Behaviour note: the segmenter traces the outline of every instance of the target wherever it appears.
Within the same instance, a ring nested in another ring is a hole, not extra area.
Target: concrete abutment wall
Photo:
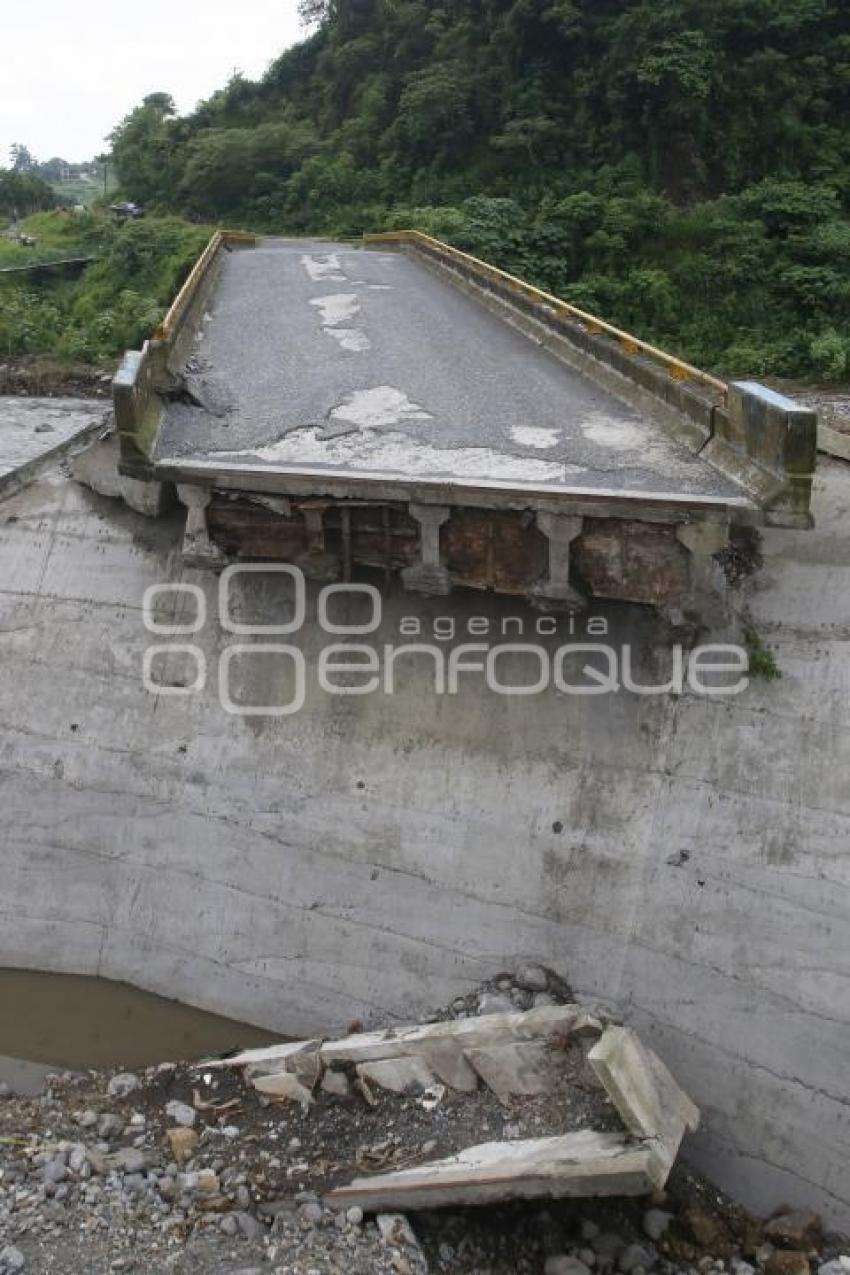
[[[688,1152],[749,1204],[764,1209],[786,1200],[812,1203],[838,1225],[850,1226],[850,1109],[846,1084],[850,1039],[850,699],[850,558],[845,535],[849,471],[836,461],[818,479],[816,533],[767,532],[764,571],[747,587],[754,624],[775,648],[783,677],[728,700],[636,695],[499,697],[464,676],[457,697],[435,695],[428,661],[411,658],[395,696],[330,697],[315,688],[315,665],[324,639],[311,619],[298,637],[309,675],[305,707],[288,718],[243,720],[222,711],[215,678],[226,638],[210,619],[198,635],[154,640],[197,643],[211,677],[206,690],[191,696],[150,695],[142,686],[142,597],[148,585],[182,579],[201,587],[215,615],[215,578],[182,567],[180,517],[152,521],[52,476],[0,505],[0,784],[4,813],[4,868],[0,907],[0,965],[103,975],[289,1034],[334,1031],[378,1011],[410,1019],[517,960],[538,959],[566,974],[582,999],[602,1002],[639,1028],[704,1110],[704,1126]],[[463,620],[537,615],[511,600],[462,593],[425,601],[401,594],[388,598],[380,638],[398,644],[400,617],[435,618]],[[593,609],[610,619],[612,646],[633,645],[644,680],[664,671],[669,635],[647,611],[626,606]],[[232,665],[234,693],[251,704],[280,697],[281,666],[257,658]],[[174,654],[157,674],[173,685],[193,680],[184,656]],[[243,618],[269,619],[260,584],[244,598]]]

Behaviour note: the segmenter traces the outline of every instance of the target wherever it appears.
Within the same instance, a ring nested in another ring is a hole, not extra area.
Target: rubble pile
[[[760,1224],[679,1166],[664,1187],[632,1198],[523,1200],[473,1208],[368,1209],[339,1197],[353,1177],[374,1181],[453,1154],[483,1136],[509,1144],[553,1127],[603,1128],[606,1137],[626,1137],[617,1111],[586,1065],[587,1041],[581,1032],[569,1051],[572,1093],[499,1096],[484,1083],[465,1095],[423,1073],[421,1082],[386,1088],[345,1060],[307,1074],[317,1050],[292,1047],[293,1072],[256,1063],[164,1064],[144,1071],[54,1075],[39,1098],[19,1098],[0,1088],[0,1275],[106,1275],[110,1272],[190,1275],[422,1275],[426,1272],[513,1275],[850,1275],[849,1249],[824,1234],[817,1215],[790,1209]],[[518,1009],[536,1019],[570,1000],[569,991],[544,971],[527,972],[457,1001],[431,1024],[457,1024],[462,1033],[493,1032],[501,1014],[516,1035]],[[375,1037],[356,1036],[335,1044],[337,1053],[363,1046]],[[410,1036],[388,1031],[380,1039],[396,1043]],[[448,1066],[444,1045],[435,1056]]]

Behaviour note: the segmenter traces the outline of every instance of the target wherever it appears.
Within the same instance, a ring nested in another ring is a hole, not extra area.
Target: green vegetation
[[[769,680],[779,679],[782,675],[772,651],[766,644],[758,632],[750,628],[745,632],[745,642],[749,660],[749,671],[751,676]]]
[[[842,379],[850,374],[850,12],[841,0],[428,0],[303,0],[302,12],[318,29],[275,61],[259,84],[236,77],[188,117],[178,118],[168,94],[151,94],[113,133],[114,161],[123,193],[150,206],[259,230],[346,233],[404,225],[425,228],[723,373]]]
[[[20,216],[25,216],[39,210],[53,208],[57,201],[53,189],[48,183],[32,173],[13,170],[0,169],[0,217],[12,218],[16,213]]]
[[[78,279],[42,274],[31,275],[24,284],[14,275],[0,283],[0,352],[6,355],[38,353],[94,362],[110,359],[125,348],[137,346],[149,335],[166,310],[167,305],[210,236],[210,227],[191,225],[176,217],[156,217],[121,225],[91,214],[77,216],[55,212],[31,217],[24,224],[25,231],[37,238],[42,260],[93,253],[97,258]],[[10,254],[25,252],[15,245],[0,246],[0,264],[5,264]]]

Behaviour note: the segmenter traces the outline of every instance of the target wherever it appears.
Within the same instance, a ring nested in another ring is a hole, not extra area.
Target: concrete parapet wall
[[[733,472],[738,468],[742,480],[749,488],[759,493],[762,503],[779,521],[785,513],[799,516],[803,525],[807,522],[817,455],[818,418],[817,412],[755,382],[738,382],[731,384],[726,408],[716,411],[713,440],[704,454],[716,464]]]
[[[162,421],[163,403],[159,395],[175,387],[191,351],[197,330],[219,274],[222,253],[236,247],[250,247],[256,242],[253,236],[231,231],[218,231],[212,238],[196,263],[157,331],[143,346],[141,351],[127,351],[113,380],[113,396],[122,470],[128,477],[144,480],[151,478],[150,465]]]
[[[366,237],[367,246],[402,247],[459,283],[578,371],[658,421],[685,444],[738,483],[765,509],[769,523],[799,528],[808,526],[818,427],[816,413],[754,382],[740,382],[731,386],[638,339],[494,267],[418,232],[405,231]]]

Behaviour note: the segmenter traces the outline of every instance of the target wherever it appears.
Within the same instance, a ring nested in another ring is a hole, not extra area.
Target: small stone
[[[212,1169],[203,1169],[198,1174],[198,1182],[196,1188],[199,1194],[206,1195],[215,1195],[219,1193],[220,1187],[220,1183],[218,1175]]]
[[[351,1206],[346,1213],[346,1219],[351,1226],[358,1226],[362,1225],[364,1218],[363,1210],[358,1206]]]
[[[776,1249],[767,1260],[764,1266],[766,1275],[810,1275],[810,1265],[806,1254],[794,1249]]]
[[[21,1251],[15,1247],[10,1245],[0,1250],[0,1269],[14,1272],[23,1270],[26,1264],[26,1261]]]
[[[627,1246],[619,1255],[617,1264],[620,1271],[625,1275],[630,1275],[636,1268],[641,1267],[646,1271],[654,1265],[656,1260],[655,1255],[642,1245],[636,1243]]]
[[[189,1161],[192,1157],[199,1141],[198,1134],[193,1130],[179,1125],[179,1127],[167,1129],[166,1134],[174,1160],[179,1164],[183,1164]]]
[[[137,1148],[124,1148],[115,1153],[114,1162],[118,1168],[129,1174],[135,1174],[142,1173],[146,1166],[146,1157],[143,1151]]]
[[[0,1100],[10,1099],[13,1096],[11,1086],[5,1082],[0,1082]]]
[[[59,1184],[67,1177],[67,1168],[64,1162],[58,1158],[50,1161],[44,1166],[43,1173],[44,1181],[48,1183]]]
[[[232,1214],[228,1214],[221,1218],[219,1223],[219,1227],[223,1234],[232,1238],[238,1234],[239,1230],[239,1225],[236,1217]]]
[[[521,967],[514,979],[518,987],[530,992],[545,992],[548,985],[548,978],[546,972],[542,967],[534,966]]]
[[[645,1213],[643,1219],[643,1230],[650,1239],[656,1242],[665,1234],[673,1220],[673,1215],[661,1209],[651,1208]]]
[[[721,1216],[694,1205],[685,1210],[684,1219],[694,1238],[701,1247],[716,1255],[730,1254],[733,1248],[730,1234],[725,1222]]]
[[[321,1221],[323,1216],[323,1207],[316,1201],[309,1201],[299,1206],[299,1216],[312,1225],[314,1225]]]
[[[580,1231],[582,1239],[589,1242],[594,1240],[600,1233],[600,1228],[596,1223],[589,1219],[583,1219],[581,1223]]]
[[[264,1232],[264,1228],[260,1222],[250,1214],[246,1212],[239,1212],[235,1215],[240,1233],[247,1239],[252,1241],[260,1238]]]
[[[785,1212],[769,1219],[763,1227],[763,1235],[772,1242],[782,1247],[807,1250],[818,1245],[822,1229],[822,1220],[818,1214],[809,1210],[798,1209]]]
[[[350,1081],[344,1072],[331,1070],[325,1071],[321,1084],[322,1091],[338,1098],[350,1098]]]
[[[590,1275],[590,1269],[576,1257],[565,1255],[553,1255],[547,1258],[544,1267],[544,1275]]]
[[[117,1115],[111,1113],[107,1113],[98,1118],[97,1125],[98,1136],[106,1141],[120,1137],[124,1130],[125,1126],[123,1120]]]
[[[492,993],[484,993],[479,997],[478,1012],[480,1016],[502,1013],[515,1013],[515,1007],[510,998]]]
[[[554,997],[545,992],[535,993],[533,1000],[533,1008],[537,1009],[555,1006],[557,1003]]]
[[[76,1123],[83,1129],[95,1127],[98,1123],[99,1118],[96,1112],[89,1108],[76,1116]]]
[[[838,1257],[828,1262],[821,1264],[818,1269],[818,1275],[850,1275],[850,1255],[841,1255]]]
[[[597,1264],[597,1257],[593,1250],[587,1247],[584,1247],[578,1251],[577,1256],[585,1265],[592,1268]]]
[[[141,1082],[138,1076],[132,1073],[127,1072],[118,1074],[109,1081],[107,1089],[109,1096],[121,1098],[125,1098],[141,1087]]]
[[[171,1100],[166,1104],[165,1111],[167,1116],[173,1120],[176,1124],[190,1129],[196,1123],[197,1117],[197,1113],[194,1108],[178,1100]]]

